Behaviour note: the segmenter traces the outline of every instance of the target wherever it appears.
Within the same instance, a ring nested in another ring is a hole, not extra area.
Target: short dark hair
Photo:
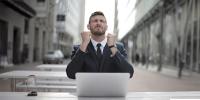
[[[96,11],[92,13],[89,19],[89,24],[91,19],[94,15],[95,16],[100,15],[105,17],[103,12],[100,11]]]

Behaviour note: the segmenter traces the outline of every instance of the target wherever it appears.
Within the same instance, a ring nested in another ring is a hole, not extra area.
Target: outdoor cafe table
[[[179,91],[175,92],[128,92],[126,96],[124,97],[78,97],[77,98],[76,93],[64,92],[61,93],[57,92],[38,92],[38,95],[36,96],[27,96],[27,92],[0,92],[0,96],[1,100],[200,100],[200,91]]]
[[[67,65],[65,64],[44,64],[36,66],[36,68],[40,69],[44,71],[61,71],[65,72]]]
[[[12,91],[15,91],[16,87],[15,88],[16,83],[16,79],[25,79],[29,77],[31,75],[35,75],[33,76],[37,79],[53,79],[62,80],[71,81],[75,81],[70,79],[69,79],[66,74],[66,72],[56,71],[58,72],[52,71],[36,71],[20,70],[16,70],[18,71],[13,71],[7,72],[0,74],[0,78],[9,79],[11,79],[11,87]]]

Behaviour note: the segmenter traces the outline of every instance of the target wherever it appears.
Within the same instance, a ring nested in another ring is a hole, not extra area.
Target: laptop
[[[77,91],[77,96],[82,97],[82,96],[91,97],[103,97],[101,96],[108,97],[122,97],[126,96],[126,94],[128,90],[128,83],[130,75],[129,73],[76,73]]]

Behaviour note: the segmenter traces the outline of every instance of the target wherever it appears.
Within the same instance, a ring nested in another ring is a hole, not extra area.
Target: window
[[[45,0],[37,0],[37,4],[40,6],[45,6]]]
[[[8,32],[8,23],[6,21],[2,20],[0,20],[0,58],[2,56],[6,56],[7,54],[8,44],[7,40],[8,42],[8,35],[7,30]]]
[[[57,15],[57,21],[65,21],[65,15]]]
[[[24,24],[24,33],[27,34],[28,34],[29,26],[29,20],[27,19],[25,19]]]
[[[38,3],[44,3],[46,1],[44,0],[37,0]]]

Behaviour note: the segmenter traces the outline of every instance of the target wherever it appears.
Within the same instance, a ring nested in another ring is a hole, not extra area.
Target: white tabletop
[[[41,64],[43,65],[38,65],[37,68],[42,70],[51,71],[64,71],[64,73],[67,67],[67,65],[65,64]]]
[[[26,96],[28,94],[25,92],[0,92],[0,96],[1,100],[48,100],[46,99],[51,100],[200,100],[200,91],[185,91],[183,92],[129,92],[126,97],[78,97],[77,98],[76,93],[68,93],[48,92],[38,92],[38,96],[34,96],[30,97]]]
[[[35,79],[37,79],[37,83],[44,83],[45,81],[45,85],[47,82],[47,84],[51,84],[53,81],[53,83],[57,83],[57,84],[58,85],[59,82],[60,84],[59,85],[63,84],[66,85],[67,85],[71,84],[76,85],[76,84],[75,80],[71,79],[68,78],[66,74],[66,72],[57,71],[59,72],[51,71],[34,71],[23,70],[19,71],[13,71],[7,72],[0,74],[0,78],[11,79],[11,83],[10,83],[12,91],[16,91],[16,82],[17,84],[16,80],[21,79],[31,78],[28,76],[33,75],[34,75]],[[34,81],[31,81],[29,82],[34,83]],[[48,87],[52,87],[50,86],[48,85]],[[35,87],[39,88],[38,86]],[[57,86],[56,87],[57,88],[59,86]],[[55,88],[55,86],[53,87]],[[19,85],[18,86],[19,88]]]
[[[44,78],[59,79],[69,79],[66,74],[66,72],[62,72],[58,71],[57,72],[53,71],[30,71],[24,70],[21,70],[17,71],[13,71],[7,72],[0,74],[0,78],[26,78],[31,75],[35,75],[36,78]]]

